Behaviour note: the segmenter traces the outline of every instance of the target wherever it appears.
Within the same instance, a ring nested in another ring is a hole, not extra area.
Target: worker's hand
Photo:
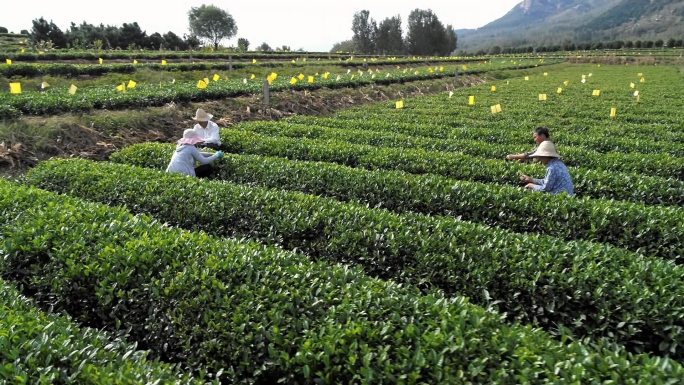
[[[519,177],[520,182],[527,184],[531,184],[533,182],[532,178],[524,174]]]
[[[506,155],[505,159],[508,160],[513,160],[515,159],[513,155],[511,154],[507,154],[509,155]]]
[[[224,156],[224,152],[219,150],[214,154],[216,154],[216,158],[218,159],[222,159]]]
[[[534,189],[535,184],[531,183],[529,183],[525,185],[526,190],[527,189],[531,189],[530,190]]]

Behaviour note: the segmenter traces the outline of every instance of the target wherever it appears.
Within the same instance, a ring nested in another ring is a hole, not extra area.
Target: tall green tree
[[[368,10],[363,10],[354,14],[352,23],[353,39],[352,37],[357,53],[370,54],[375,53],[375,40],[377,29],[376,22],[372,19],[370,19],[370,15]]]
[[[238,38],[237,44],[238,50],[244,52],[248,51],[250,43],[246,38]]]
[[[406,46],[409,53],[415,55],[449,55],[456,47],[456,36],[451,26],[445,27],[431,10],[424,10],[416,9],[410,13],[408,20],[408,26]]]
[[[376,36],[376,52],[382,54],[400,54],[404,52],[404,44],[402,36],[401,18],[398,14],[397,16],[385,19],[379,24]]]
[[[65,36],[61,29],[55,25],[52,21],[48,22],[42,17],[32,20],[32,29],[30,34],[32,42],[35,44],[41,41],[46,42],[50,41],[55,48],[65,48],[67,41]]]
[[[202,5],[199,7],[192,7],[188,14],[189,16],[189,25],[191,34],[200,38],[209,41],[217,49],[222,39],[229,39],[237,33],[237,26],[232,16],[227,12],[213,5]]]

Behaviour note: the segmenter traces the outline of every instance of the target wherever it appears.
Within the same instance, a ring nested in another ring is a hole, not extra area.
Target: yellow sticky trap
[[[593,75],[593,73],[589,73],[588,76],[588,77],[592,77]]]
[[[644,77],[641,77],[640,79],[640,83],[645,83],[646,81]]]
[[[497,114],[502,112],[500,104],[495,104],[497,105],[492,105],[490,108],[492,114]]]
[[[298,81],[297,78],[293,77],[290,80],[290,85],[295,85],[297,82]]]
[[[557,94],[561,94],[563,91],[564,90],[560,87],[558,87],[556,91]]]
[[[171,84],[175,84],[176,81],[174,77],[171,81]]]
[[[336,82],[339,82],[341,79],[341,75],[337,75],[336,78]]]
[[[212,78],[213,82],[214,80],[215,82],[220,80],[220,76],[218,74],[214,74]]]
[[[547,94],[539,94],[538,96],[538,100],[541,101],[546,101],[547,99]]]
[[[643,72],[642,74],[641,72],[636,75],[639,77],[643,77]]]
[[[246,78],[243,78],[243,84],[247,84],[247,82],[248,82]]]
[[[291,61],[292,64],[296,64],[296,62],[293,58]]]
[[[98,60],[99,64],[103,64],[103,59],[102,58],[98,58]]]
[[[630,83],[630,88],[633,89],[635,88],[635,83],[631,82]]]
[[[449,99],[452,98],[453,94],[454,94],[453,91],[449,91],[448,97]]]
[[[475,104],[475,96],[472,96],[472,95],[468,97],[468,105],[472,105],[471,106]]]
[[[323,79],[327,80],[330,74],[329,72],[326,72],[322,75]]]
[[[129,82],[127,84],[127,88],[130,89],[135,88],[137,84],[134,80],[129,80]]]
[[[562,83],[567,87],[569,84],[569,80],[566,80]]]
[[[23,53],[25,53],[25,49],[23,48],[21,48],[20,52]]]
[[[21,89],[21,84],[18,82],[11,82],[13,83],[9,83],[10,91],[11,94],[21,94],[22,90]]]
[[[581,75],[582,79],[586,79],[586,75],[584,74]]]
[[[209,83],[209,79],[210,78],[206,77],[202,80],[208,85]]]
[[[41,83],[41,89],[43,89],[43,90],[51,86],[50,85],[49,83],[44,81],[44,82]]]
[[[133,62],[134,65],[137,65],[138,63],[138,61],[134,59]]]
[[[256,64],[257,60],[256,59],[252,59],[252,64]]]
[[[206,82],[203,80],[199,80],[197,83],[196,87],[199,89],[206,89],[207,87],[207,82]]]
[[[414,75],[419,75],[420,73],[420,71],[416,70],[414,73]]]
[[[164,66],[168,65],[167,64],[167,61],[163,59],[161,61],[161,65]]]
[[[491,88],[491,92],[496,92],[497,89],[495,85],[492,85]]]
[[[545,72],[544,71],[543,76],[547,77],[545,76],[548,76],[548,74],[549,73]]]
[[[309,84],[314,83],[314,76],[308,76],[307,81]]]
[[[9,65],[13,64],[12,63],[12,60],[8,58],[6,60],[6,64]]]
[[[305,77],[305,75],[301,73],[297,76],[298,80],[302,81]]]
[[[444,72],[444,67],[442,66],[440,66],[439,69],[440,72]]]
[[[596,89],[592,91],[592,96],[600,96],[601,92],[600,90]]]
[[[72,83],[68,91],[69,94],[74,95],[77,91],[78,87],[73,84]]]
[[[525,81],[529,81],[529,76],[525,76],[524,79]]]
[[[616,111],[617,111],[616,107],[611,107],[610,112],[610,116],[611,118],[615,118],[616,116]]]
[[[395,108],[398,109],[403,109],[404,107],[404,101],[402,100],[395,102]]]
[[[126,88],[124,83],[121,84],[117,86],[116,85],[116,90],[120,92],[124,92]]]
[[[640,95],[637,95],[636,98],[636,102],[639,103],[640,101]]]
[[[639,95],[639,91],[637,90],[635,91],[634,91],[633,95],[634,97],[638,97]]]
[[[250,79],[250,80],[254,80],[256,78],[255,74],[251,74]]]
[[[586,83],[586,79],[583,78],[581,81],[581,83],[585,84]]]
[[[463,71],[467,70],[467,66],[466,65],[462,65],[461,68]]]

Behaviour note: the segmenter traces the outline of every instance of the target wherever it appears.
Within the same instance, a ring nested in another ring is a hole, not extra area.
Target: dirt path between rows
[[[81,157],[103,161],[113,152],[130,144],[151,141],[172,142],[180,137],[184,129],[192,127],[194,123],[191,118],[197,108],[203,108],[214,115],[214,119],[222,128],[248,120],[276,120],[296,114],[323,116],[329,115],[341,109],[371,103],[450,91],[455,88],[473,86],[485,81],[478,76],[462,76],[458,78],[447,78],[381,86],[376,85],[358,88],[322,89],[311,91],[285,91],[272,94],[270,106],[266,107],[262,105],[261,95],[256,95],[197,103],[177,104],[172,103],[162,107],[117,111],[96,111],[86,114],[69,114],[39,117],[24,117],[15,122],[10,123],[0,142],[0,175],[18,175],[41,160],[53,157]]]

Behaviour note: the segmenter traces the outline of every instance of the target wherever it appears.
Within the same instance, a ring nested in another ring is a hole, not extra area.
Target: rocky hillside
[[[502,17],[478,29],[458,30],[458,49],[470,51],[485,50],[494,46],[511,47],[537,46],[559,44],[569,41],[575,43],[621,40],[651,40],[662,39],[666,41],[671,38],[681,39],[684,34],[684,1],[678,0],[524,0]]]

